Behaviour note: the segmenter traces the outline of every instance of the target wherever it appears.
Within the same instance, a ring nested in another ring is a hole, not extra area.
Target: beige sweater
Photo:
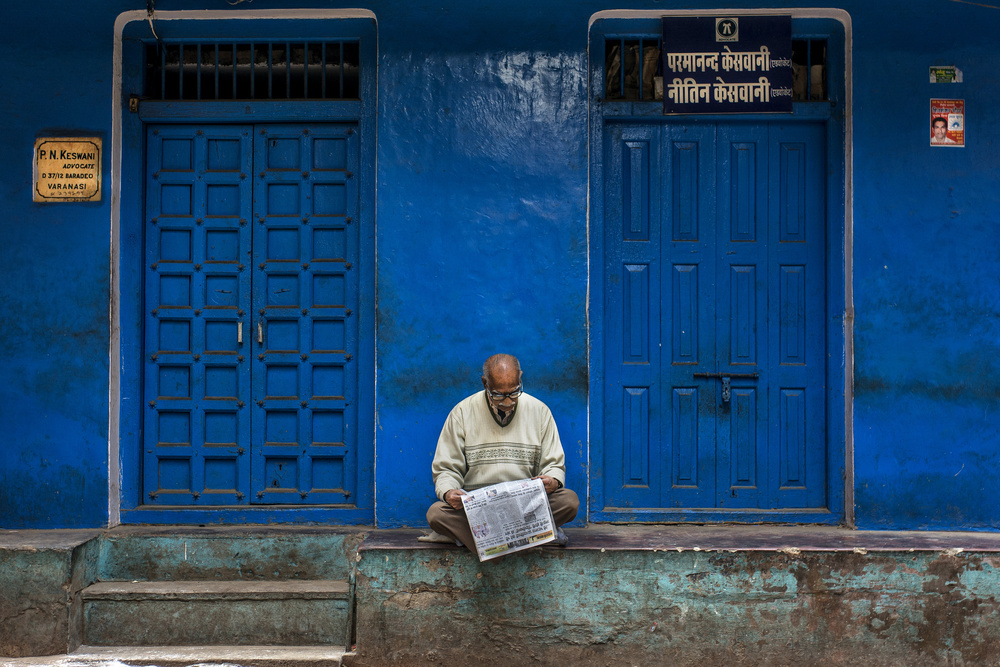
[[[548,407],[539,400],[525,393],[519,398],[514,417],[506,427],[499,426],[491,415],[484,390],[462,400],[451,410],[441,431],[432,465],[436,496],[443,501],[446,492],[453,489],[473,490],[496,483],[547,475],[565,485],[565,459],[555,422]]]

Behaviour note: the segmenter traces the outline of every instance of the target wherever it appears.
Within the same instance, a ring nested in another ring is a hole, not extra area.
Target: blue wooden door
[[[147,133],[145,332],[143,502],[154,505],[334,504],[349,507],[358,484],[356,427],[358,375],[356,368],[358,285],[351,268],[358,258],[358,138],[353,124],[313,126],[150,126]]]
[[[666,123],[609,123],[605,136],[605,375],[604,491],[607,509],[764,509],[824,507],[825,499],[825,221],[824,130],[821,124],[674,122]]]
[[[356,227],[358,204],[354,176],[358,171],[358,139],[353,127],[313,127],[275,125],[256,127],[254,189],[254,220],[253,311],[257,317],[252,380],[252,477],[255,500],[266,503],[349,503],[354,490],[357,375],[353,358],[357,353],[356,317],[358,286],[353,265],[358,255]]]

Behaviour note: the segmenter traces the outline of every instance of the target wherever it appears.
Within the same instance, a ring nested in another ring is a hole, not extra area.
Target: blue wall
[[[995,529],[1000,523],[996,502],[1000,465],[1000,386],[996,353],[1000,350],[1000,236],[997,232],[1000,121],[994,110],[1000,101],[999,54],[982,33],[1000,27],[1000,10],[950,3],[940,20],[930,20],[924,11],[871,8],[855,20],[855,293],[856,325],[855,452],[858,525],[863,527]],[[930,97],[966,99],[967,147],[963,149],[930,148],[920,128],[926,124]],[[927,66],[952,63],[963,69],[964,84],[929,85]],[[904,19],[906,28],[886,29]]]
[[[15,57],[0,83],[0,105],[5,137],[0,143],[0,200],[3,212],[0,216],[0,447],[3,475],[0,485],[0,526],[7,528],[97,526],[107,521],[108,496],[109,258],[109,197],[98,203],[45,205],[32,203],[32,154],[36,136],[98,136],[108,142],[111,69],[110,16],[106,22],[81,21],[70,6],[47,27],[63,34],[54,43],[38,29],[41,19],[32,3],[19,3],[24,7],[6,8],[0,39]]]
[[[586,489],[588,446],[587,247],[588,146],[587,57],[588,21],[595,12],[619,7],[590,1],[402,4],[385,0],[362,4],[378,17],[379,51],[377,178],[378,328],[376,485],[377,519],[381,526],[420,525],[432,494],[429,465],[442,418],[455,402],[478,387],[479,363],[492,351],[507,350],[522,357],[526,388],[552,406],[567,452],[571,487]],[[1000,58],[992,39],[1000,25],[1000,11],[968,3],[839,2],[852,16],[854,32],[853,180],[853,267],[855,322],[854,464],[857,526],[864,528],[994,529],[1000,525],[997,491],[1000,415],[997,367],[1000,237],[994,230],[999,208]],[[31,147],[37,136],[102,136],[105,140],[105,179],[110,177],[113,21],[121,11],[145,9],[145,2],[108,1],[82,12],[74,1],[7,8],[0,39],[12,56],[0,85],[5,138],[1,143],[0,216],[0,462],[0,528],[107,525],[111,189],[99,204],[32,204]],[[967,148],[929,148],[928,101],[932,96],[967,100]],[[223,0],[157,0],[156,9],[266,10],[291,6],[276,0],[258,0],[232,7]],[[928,66],[954,63],[966,74],[963,85],[929,85]],[[639,0],[630,9],[669,9],[666,3]],[[295,4],[330,9],[337,2]]]

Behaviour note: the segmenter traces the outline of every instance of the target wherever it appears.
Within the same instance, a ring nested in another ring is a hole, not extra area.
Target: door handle
[[[258,320],[257,324],[258,342],[259,344],[263,344],[263,334],[262,323]]]
[[[243,322],[238,320],[238,345],[243,345]]]
[[[694,373],[693,378],[713,378],[722,380],[722,402],[729,403],[731,396],[731,378],[742,379],[751,379],[755,380],[759,378],[759,373]]]

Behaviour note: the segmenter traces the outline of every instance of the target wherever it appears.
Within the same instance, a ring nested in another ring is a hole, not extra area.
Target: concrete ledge
[[[565,550],[641,551],[691,550],[712,551],[871,551],[952,551],[1000,552],[1000,533],[903,531],[856,531],[839,527],[817,526],[739,525],[612,525],[596,524],[585,528],[565,528],[570,540]],[[371,531],[360,545],[360,551],[401,549],[439,549],[463,551],[463,547],[415,541],[422,531],[415,528]]]
[[[1000,535],[978,533],[880,533],[821,527],[732,526],[598,526],[567,530],[571,543],[566,549],[541,547],[482,564],[468,549],[415,542],[419,531],[377,531],[361,544],[357,574],[357,650],[352,665],[418,665],[462,661],[468,664],[508,664],[513,655],[521,663],[592,665],[819,664],[916,665],[995,664],[1000,647]]]

